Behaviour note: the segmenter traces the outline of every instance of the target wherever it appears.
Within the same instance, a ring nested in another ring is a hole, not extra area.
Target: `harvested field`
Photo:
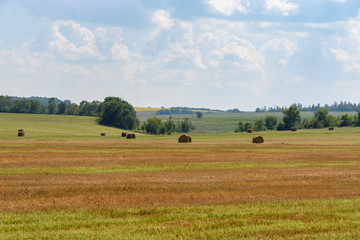
[[[189,205],[233,204],[257,201],[277,201],[346,198],[358,198],[360,194],[360,145],[345,145],[337,146],[329,145],[279,144],[275,142],[258,146],[240,142],[229,144],[225,139],[224,143],[218,140],[216,144],[204,142],[183,146],[165,140],[156,142],[145,140],[134,143],[120,144],[115,141],[32,141],[20,142],[13,140],[1,140],[0,180],[4,184],[0,185],[0,210],[5,211],[31,210],[60,207],[81,209],[116,208],[128,208]]]
[[[251,143],[251,136],[247,134],[194,134],[196,141],[191,144],[177,144],[177,136],[145,136],[138,133],[135,141],[128,141],[117,133],[102,139],[98,130],[89,139],[85,136],[46,138],[42,135],[37,138],[34,133],[25,138],[18,138],[9,130],[9,137],[0,138],[0,230],[3,239],[100,239],[217,239],[221,238],[234,239],[360,239],[360,129],[339,129],[331,132],[326,129],[315,131],[299,130],[295,135],[290,132],[261,132],[267,141],[261,145]]]

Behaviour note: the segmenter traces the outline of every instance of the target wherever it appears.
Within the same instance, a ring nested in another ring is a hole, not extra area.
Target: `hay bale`
[[[294,132],[298,130],[297,129],[296,127],[292,127],[291,130],[292,131]]]
[[[134,134],[127,134],[126,138],[127,136],[127,139],[135,139],[136,137],[136,135]]]
[[[264,138],[261,136],[256,136],[258,137],[253,137],[253,138],[252,142],[257,144],[264,143]]]
[[[23,129],[19,129],[18,132],[18,136],[25,136],[25,133]]]
[[[106,136],[106,133],[101,133],[101,136]]]
[[[328,128],[330,129],[328,130],[334,130],[334,127],[332,126]]]
[[[179,143],[186,143],[191,142],[191,138],[189,136],[185,135],[181,135],[178,140]]]
[[[123,137],[127,137],[127,133],[126,132],[122,132],[121,136]]]
[[[247,133],[252,133],[253,131],[251,128],[247,130]]]

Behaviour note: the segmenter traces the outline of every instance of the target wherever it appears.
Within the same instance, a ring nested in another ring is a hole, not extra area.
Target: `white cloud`
[[[280,13],[284,16],[288,16],[288,15],[297,13],[299,6],[298,4],[291,2],[290,2],[287,0],[265,0],[265,13],[272,13],[270,12]]]
[[[123,44],[119,43],[116,43],[110,50],[110,51],[112,55],[112,60],[118,60],[129,61],[131,57],[131,55],[127,46]]]
[[[204,3],[208,5],[211,9],[212,11],[223,14],[223,15],[230,16],[237,12],[244,14],[247,14],[247,9],[250,5],[249,1],[245,0],[205,0]]]
[[[291,58],[297,50],[297,43],[290,40],[284,37],[280,39],[274,39],[268,42],[261,47],[260,52],[264,54],[267,58],[269,60],[275,57],[275,61],[278,61],[278,64],[283,67],[287,67],[289,58]]]
[[[346,0],[331,0],[335,2],[346,3]]]
[[[77,60],[83,57],[96,57],[101,60],[104,60],[104,58],[99,52],[96,45],[95,37],[93,33],[90,29],[84,28],[79,25],[73,21],[56,21],[53,27],[53,34],[54,40],[49,43],[49,48],[63,55],[66,59],[73,60]]]
[[[336,42],[337,47],[330,47],[330,53],[332,53],[338,61],[343,63],[344,69],[346,71],[353,71],[360,72],[360,17],[358,17],[343,23],[343,27],[347,32],[348,34],[342,37],[337,37]]]
[[[170,12],[163,10],[159,10],[155,11],[152,17],[152,21],[158,25],[161,29],[165,29],[167,30],[171,29],[174,25],[174,22],[170,15]]]

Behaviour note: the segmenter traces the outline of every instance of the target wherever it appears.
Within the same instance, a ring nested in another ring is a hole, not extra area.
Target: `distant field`
[[[177,115],[155,115],[155,112],[146,111],[148,112],[138,112],[138,116],[141,122],[145,122],[149,118],[155,116],[165,121],[171,116],[174,120],[183,119],[186,117],[190,119],[196,128],[193,132],[198,133],[215,133],[234,132],[238,125],[239,121],[254,123],[257,119],[264,119],[268,115],[276,116],[280,122],[283,116],[282,112],[268,113],[257,113],[253,112],[237,113],[230,113],[220,112],[210,113],[204,112],[202,118],[198,119],[195,114]],[[314,114],[313,112],[302,112],[300,116],[304,119],[309,119],[313,118]],[[344,112],[331,112],[330,114],[336,116],[340,116],[346,113]],[[353,116],[357,113],[352,112],[348,112],[349,115]]]
[[[154,136],[138,134],[136,140],[129,140],[119,137],[122,130],[96,125],[96,118],[71,116],[12,114],[0,114],[0,239],[360,239],[360,128],[336,128],[334,132],[326,129],[276,132],[272,131],[252,133],[223,133],[213,134],[191,133],[193,141],[190,145],[177,143],[178,135]],[[266,143],[258,145],[251,143],[252,136],[263,135]],[[26,137],[16,137],[18,128],[24,128]],[[224,116],[219,122],[232,122],[231,117]],[[107,132],[107,137],[101,137],[99,132]],[[217,122],[215,118],[208,117],[209,122]],[[243,119],[251,116],[242,115]]]

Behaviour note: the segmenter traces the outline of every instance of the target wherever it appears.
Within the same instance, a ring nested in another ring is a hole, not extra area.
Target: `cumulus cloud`
[[[284,16],[289,16],[290,14],[294,14],[298,11],[299,5],[295,3],[291,2],[290,2],[287,0],[265,0],[265,8],[264,12],[267,13],[271,13],[273,12],[282,14]]]
[[[49,43],[49,48],[54,51],[58,52],[58,53],[63,55],[66,59],[73,60],[77,60],[83,57],[96,57],[101,60],[105,59],[100,53],[97,48],[94,34],[91,30],[83,27],[73,21],[56,21],[53,27],[53,36],[54,40]]]
[[[212,11],[222,14],[226,16],[230,16],[237,12],[244,14],[247,14],[247,9],[250,5],[249,1],[245,0],[205,0],[204,3],[209,6]]]
[[[289,58],[293,56],[297,49],[297,43],[288,39],[284,37],[280,39],[274,39],[268,42],[262,46],[260,50],[263,54],[267,56],[268,59],[273,58],[275,57],[275,61],[278,61],[278,64],[283,67],[287,67]]]
[[[163,10],[158,10],[156,11],[155,11],[152,17],[152,21],[158,25],[161,29],[165,29],[167,30],[174,26],[174,22],[170,15],[170,12]]]
[[[343,25],[348,33],[342,37],[338,37],[336,43],[337,41],[337,48],[333,47],[330,47],[330,51],[337,60],[343,63],[344,69],[346,71],[353,71],[360,72],[360,16],[343,23]]]

